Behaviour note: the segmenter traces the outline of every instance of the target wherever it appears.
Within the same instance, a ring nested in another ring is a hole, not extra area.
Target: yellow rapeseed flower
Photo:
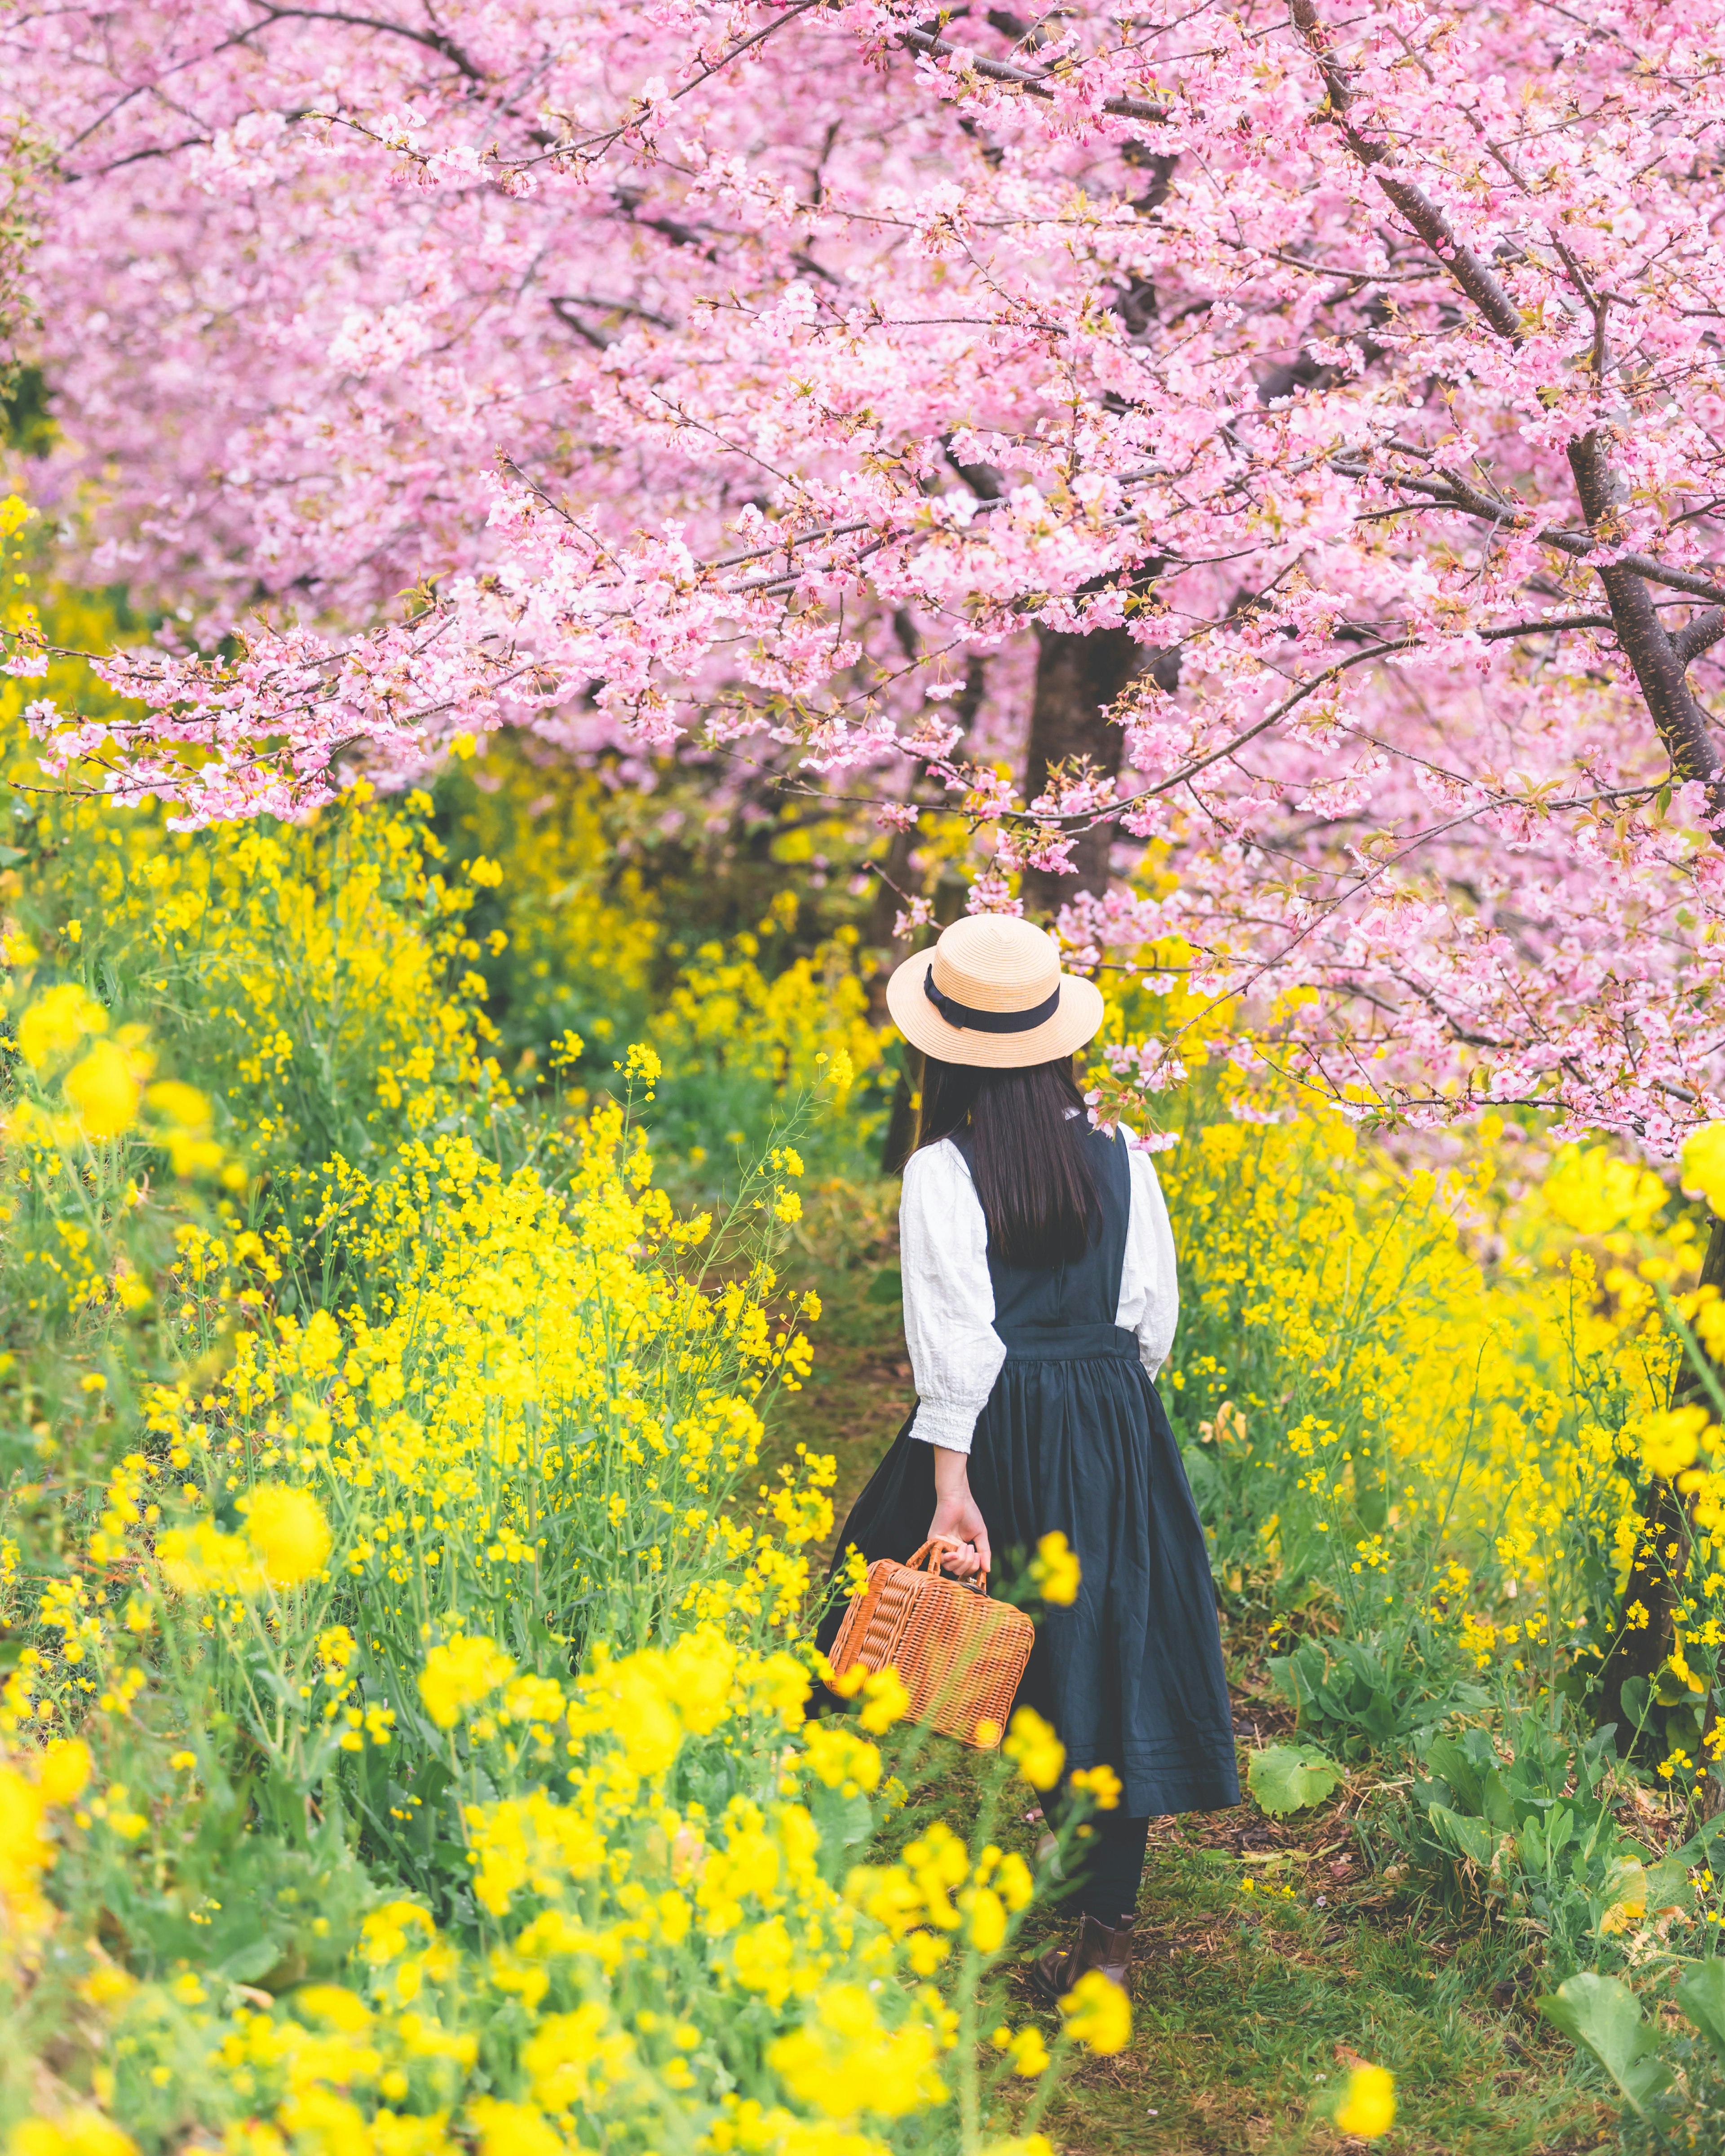
[[[100,1040],[67,1074],[64,1081],[64,1093],[77,1113],[85,1135],[102,1141],[119,1135],[131,1126],[136,1115],[141,1092],[131,1057],[114,1040]]]
[[[1125,1991],[1099,1969],[1088,1970],[1059,2002],[1069,2035],[1097,2056],[1111,2056],[1124,2049],[1130,2039],[1132,2026],[1131,2005]]]
[[[479,1636],[463,1636],[431,1648],[418,1681],[421,1696],[434,1722],[442,1729],[453,1729],[467,1709],[479,1705],[515,1674],[515,1664],[490,1639]]]
[[[890,2031],[881,2023],[874,1997],[860,1984],[840,1984],[826,1986],[815,1999],[814,2016],[800,2029],[778,2038],[768,2047],[767,2062],[796,2101],[831,2118],[850,2118],[865,2111],[896,2118],[942,2099],[946,2092],[935,2071],[939,2046],[937,2033],[926,2022],[912,2020]]]
[[[322,1572],[329,1558],[332,1541],[328,1523],[316,1499],[307,1491],[268,1484],[254,1491],[245,1507],[247,1538],[262,1562],[266,1578],[274,1588],[299,1586]]]
[[[1029,1568],[1030,1575],[1045,1601],[1058,1605],[1069,1605],[1076,1600],[1081,1584],[1081,1567],[1076,1553],[1072,1551],[1064,1533],[1057,1530],[1041,1536]]]
[[[970,1899],[968,1912],[968,1942],[980,1954],[993,1955],[1004,1943],[1007,1928],[1007,1912],[1000,1897],[989,1887],[978,1887]]]
[[[1616,1156],[1604,1146],[1584,1149],[1568,1145],[1560,1150],[1541,1188],[1545,1202],[1559,1219],[1584,1235],[1601,1236],[1625,1229],[1644,1232],[1667,1199],[1662,1180],[1650,1170]]]
[[[87,1787],[95,1767],[90,1748],[81,1738],[55,1740],[43,1756],[37,1782],[44,1799],[52,1805],[72,1803]]]
[[[1088,1794],[1100,1810],[1111,1810],[1118,1806],[1123,1786],[1116,1771],[1106,1763],[1101,1763],[1092,1768],[1076,1770],[1070,1779],[1074,1792]]]
[[[872,1793],[880,1784],[882,1762],[877,1747],[858,1738],[841,1723],[815,1721],[803,1732],[803,1758],[817,1779],[828,1787],[839,1787],[849,1781],[861,1791]]]
[[[1389,2131],[1397,2114],[1394,2075],[1381,2066],[1365,2065],[1352,2070],[1344,2087],[1342,2102],[1334,2114],[1334,2123],[1342,2132],[1365,2139],[1378,2138]]]
[[[858,1717],[862,1727],[873,1735],[881,1735],[905,1716],[911,1705],[911,1696],[896,1669],[890,1667],[869,1675],[861,1688],[865,1702]]]
[[[150,1086],[144,1095],[145,1103],[159,1125],[150,1135],[168,1152],[173,1173],[182,1178],[222,1168],[225,1157],[222,1146],[212,1135],[213,1115],[210,1102],[198,1089],[177,1081],[162,1081]]]
[[[263,1574],[255,1553],[244,1538],[223,1532],[213,1520],[204,1517],[188,1527],[172,1528],[159,1537],[156,1552],[164,1578],[177,1593],[187,1595],[213,1592],[252,1594],[263,1585]]]
[[[361,1950],[367,1961],[375,1965],[395,1960],[408,1951],[410,1944],[416,1948],[435,1933],[430,1916],[416,1903],[398,1899],[368,1914],[361,1927]]]
[[[479,2134],[479,2156],[568,2156],[569,2145],[536,2106],[504,2102],[487,2097],[480,2098],[469,2107],[469,2118]]]
[[[1032,2078],[1040,2075],[1050,2065],[1050,2058],[1040,2029],[1032,2023],[1020,2030],[1011,2041],[1009,2051],[1014,2074],[1026,2078]]]
[[[194,1130],[209,1126],[213,1112],[207,1097],[195,1088],[177,1080],[158,1081],[149,1087],[146,1096],[148,1106],[165,1120]]]
[[[1029,1706],[1020,1706],[1014,1711],[1008,1735],[1002,1748],[1005,1756],[1015,1763],[1024,1779],[1040,1792],[1053,1789],[1060,1779],[1065,1765],[1065,1748],[1050,1724]]]
[[[54,2120],[30,2119],[14,2128],[8,2144],[9,2156],[136,2156],[136,2143],[121,2129],[95,2111],[80,2108]]]
[[[313,1984],[302,1989],[294,1995],[294,2011],[298,2015],[311,2014],[348,2035],[359,2035],[369,2027],[373,2018],[372,2009],[355,1992],[334,1984]]]
[[[1653,1409],[1641,1419],[1638,1430],[1642,1458],[1650,1473],[1671,1479],[1692,1465],[1698,1455],[1709,1419],[1705,1407],[1693,1403],[1676,1408]]]
[[[1703,1198],[1713,1213],[1725,1217],[1725,1122],[1715,1122],[1705,1125],[1688,1136],[1681,1150],[1681,1183],[1686,1194]]]
[[[76,983],[64,983],[50,988],[32,1003],[18,1020],[17,1038],[19,1052],[33,1070],[40,1071],[49,1061],[70,1053],[88,1035],[105,1032],[108,1024],[107,1011]]]

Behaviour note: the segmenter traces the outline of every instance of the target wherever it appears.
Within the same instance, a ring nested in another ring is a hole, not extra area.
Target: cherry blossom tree
[[[91,572],[156,595],[164,633],[100,669],[142,703],[135,723],[33,707],[50,762],[97,761],[116,789],[169,794],[191,821],[311,807],[362,762],[388,783],[504,723],[572,746],[723,753],[812,788],[872,796],[904,850],[930,793],[964,806],[978,834],[973,905],[1055,906],[1079,958],[1184,991],[1178,1037],[1114,1047],[1122,1079],[1150,1091],[1176,1078],[1192,1044],[1276,1065],[1324,1096],[1432,1122],[1491,1101],[1553,1109],[1558,1129],[1616,1128],[1660,1152],[1724,1107],[1719,691],[1725,28],[1693,0],[1074,5],[1036,18],[886,0],[140,0],[122,8],[17,7],[1,31],[9,92],[57,154],[32,274],[60,436],[35,489],[94,521]]]

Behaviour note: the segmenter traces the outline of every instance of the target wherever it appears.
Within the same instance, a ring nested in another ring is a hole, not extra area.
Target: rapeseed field
[[[1712,2117],[1720,1892],[1711,1860],[1725,1594],[1725,1462],[1708,1354],[1725,1328],[1699,1273],[1708,1213],[1630,1161],[1491,1116],[1440,1145],[1307,1111],[1260,1070],[1205,1068],[1171,1102],[1161,1167],[1182,1260],[1184,1318],[1163,1386],[1211,1542],[1251,1804],[1218,1839],[1171,1828],[1152,1847],[1167,1947],[1133,2007],[1099,1975],[1044,2015],[1020,1980],[1083,1818],[1045,1836],[1035,1802],[1062,1770],[1052,1732],[1021,1713],[998,1760],[960,1762],[906,1724],[904,1688],[886,1672],[816,1720],[814,1638],[836,1512],[890,1435],[895,1248],[880,1156],[901,1075],[877,1021],[862,899],[792,831],[739,856],[680,841],[675,817],[501,742],[426,790],[379,798],[362,783],[311,822],[177,831],[161,808],[41,778],[8,690],[0,827],[0,1309],[1,2120],[20,2156],[603,2151],[1028,2156],[1090,2146],[1533,2148],[1606,2121]],[[1526,2087],[1448,2089],[1430,2022],[1368,2010],[1332,2051],[1241,2038],[1266,1971],[1303,1968],[1350,1898],[1360,1926],[1464,1945],[1466,2042],[1545,2061]],[[1214,2096],[1163,2000],[1191,1955],[1245,1974],[1228,2020],[1245,2108],[1137,2101],[1146,2070]],[[62,644],[112,635],[101,599],[58,593]],[[1117,977],[1114,1031],[1179,1017]],[[1651,2078],[1650,2033],[1673,1980],[1683,2008]],[[1686,1178],[1707,1197],[1725,1180],[1703,1144]],[[1070,1596],[1059,1553],[1043,1553],[1041,1587]]]

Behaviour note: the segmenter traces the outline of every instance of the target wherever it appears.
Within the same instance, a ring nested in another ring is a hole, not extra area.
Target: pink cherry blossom
[[[1619,1129],[1660,1153],[1725,1106],[1720,675],[1725,31],[1697,0],[1380,0],[1070,8],[1043,22],[889,0],[147,0],[114,10],[21,3],[0,24],[5,81],[58,154],[31,274],[59,437],[31,485],[90,521],[90,573],[146,593],[169,629],[99,667],[142,711],[109,725],[33,706],[49,762],[102,756],[119,790],[170,795],[187,822],[312,808],[360,766],[388,785],[433,766],[456,735],[526,726],[558,744],[660,752],[732,744],[804,783],[879,788],[889,829],[909,820],[908,758],[975,824],[973,908],[1013,906],[1013,869],[1061,870],[1083,829],[1106,821],[1140,890],[1079,894],[1061,921],[1075,957],[1197,998],[1176,1040],[1132,1043],[1116,1076],[1143,1090],[1206,1052],[1273,1067],[1318,1097],[1435,1123],[1487,1103],[1541,1105],[1564,1130]],[[1124,773],[1065,769],[1029,802],[994,767],[1023,742],[1036,639],[1128,628],[1147,662],[1120,701]]]

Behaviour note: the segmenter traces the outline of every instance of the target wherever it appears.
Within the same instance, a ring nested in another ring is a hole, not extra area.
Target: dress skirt
[[[1232,1721],[1204,1537],[1174,1436],[1132,1333],[1108,1323],[999,1326],[1007,1358],[975,1428],[969,1466],[970,1489],[988,1526],[997,1579],[1011,1579],[1048,1532],[1062,1532],[1080,1560],[1081,1587],[1071,1606],[1028,1604],[1039,1619],[1037,1640],[1018,1697],[1052,1722],[1065,1748],[1068,1769],[1110,1764],[1125,1783],[1122,1807],[1130,1817],[1222,1809],[1239,1803]],[[838,1547],[905,1561],[925,1542],[936,1504],[932,1446],[911,1435],[907,1421],[853,1509]],[[822,1630],[824,1645],[836,1630],[836,1617]]]

